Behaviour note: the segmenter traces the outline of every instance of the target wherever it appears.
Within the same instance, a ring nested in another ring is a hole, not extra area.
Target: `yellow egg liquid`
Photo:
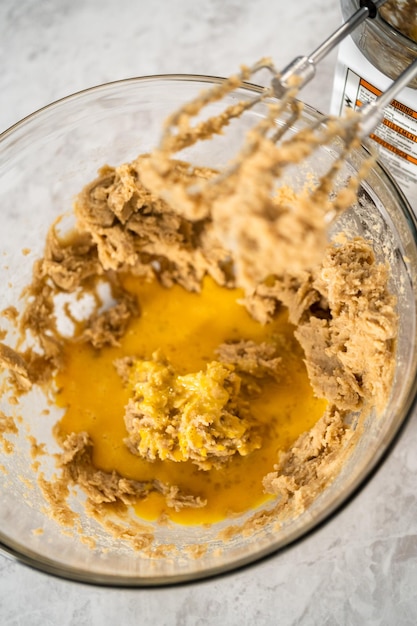
[[[123,280],[124,287],[138,298],[141,315],[131,321],[119,347],[108,347],[98,350],[85,343],[67,341],[64,348],[64,366],[56,377],[57,389],[56,404],[66,410],[58,428],[63,434],[86,431],[94,443],[93,461],[97,468],[108,472],[115,471],[125,477],[141,481],[156,479],[168,484],[178,486],[182,492],[206,499],[208,503],[202,508],[185,508],[177,512],[167,506],[163,495],[153,492],[134,506],[139,518],[151,521],[165,515],[177,523],[186,524],[212,523],[257,507],[269,499],[263,492],[262,479],[274,466],[278,451],[287,449],[301,433],[311,428],[324,412],[326,401],[315,398],[306,373],[301,348],[292,340],[294,328],[289,323],[284,309],[270,324],[262,325],[254,320],[237,300],[243,296],[241,290],[221,288],[210,278],[205,279],[201,293],[191,293],[179,286],[164,288],[156,281],[149,283],[128,275]],[[201,470],[190,462],[159,461],[149,462],[130,453],[123,442],[127,435],[124,420],[124,408],[129,398],[129,390],[124,386],[113,365],[114,360],[127,355],[148,360],[156,349],[161,349],[179,374],[195,372],[205,367],[206,363],[216,359],[215,351],[221,343],[232,340],[249,339],[259,342],[274,342],[279,337],[289,338],[287,354],[280,352],[284,363],[284,374],[279,383],[269,378],[262,382],[262,394],[251,401],[251,410],[260,426],[263,446],[245,457],[235,454],[221,469]]]

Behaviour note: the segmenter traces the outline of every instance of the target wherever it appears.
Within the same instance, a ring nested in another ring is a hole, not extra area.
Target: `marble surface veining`
[[[0,555],[0,626],[78,626],[98,624],[186,626],[237,625],[400,625],[417,624],[417,416],[413,417],[392,454],[369,484],[345,510],[318,532],[282,555],[226,578],[184,587],[155,590],[121,590],[90,587],[51,578]],[[0,0],[0,132],[35,110],[67,94],[101,83],[134,76],[166,73],[231,74],[242,63],[249,63],[263,56],[271,56],[280,68],[298,54],[309,52],[338,25],[340,18],[338,0],[250,0]],[[325,113],[329,109],[335,60],[334,53],[320,65],[315,81],[304,90],[302,98]]]

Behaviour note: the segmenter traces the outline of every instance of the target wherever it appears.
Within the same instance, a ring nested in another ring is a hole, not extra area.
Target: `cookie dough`
[[[275,275],[247,290],[243,302],[253,318],[268,325],[284,305],[304,353],[310,380],[316,395],[329,403],[323,417],[288,450],[280,452],[275,469],[266,474],[263,484],[265,491],[299,503],[298,514],[345,462],[344,451],[355,431],[345,418],[352,412],[382,410],[388,398],[393,374],[397,318],[394,298],[388,291],[388,266],[378,263],[369,245],[364,239],[341,239],[326,246],[321,262],[310,270]],[[156,277],[169,288],[175,281],[190,290],[200,290],[203,277],[208,272],[224,286],[234,286],[236,280],[230,270],[230,253],[215,239],[213,223],[209,218],[190,223],[178,216],[161,200],[155,200],[141,188],[140,180],[129,165],[119,169],[104,168],[97,180],[83,191],[75,208],[85,230],[61,242],[52,231],[47,240],[45,257],[36,267],[31,302],[24,318],[40,339],[47,359],[55,358],[63,341],[50,319],[47,325],[43,312],[52,308],[53,293],[75,290],[106,274],[110,278],[118,302],[107,310],[93,313],[79,330],[76,341],[88,342],[95,350],[116,345],[133,317],[141,312],[118,278],[127,272]],[[180,376],[160,353],[148,361],[130,357],[114,363],[131,390],[125,413],[127,449],[152,463],[156,460],[193,461],[203,471],[231,460],[236,453],[245,456],[263,445],[248,408],[247,397],[260,392],[259,382],[266,378],[279,379],[283,370],[282,358],[272,345],[241,340],[220,345],[216,352],[217,360],[209,364],[206,370]],[[109,474],[94,467],[92,456],[93,443],[86,432],[70,435],[60,441],[65,451],[59,462],[66,481],[81,486],[92,503],[115,502],[127,505],[157,490],[175,508],[204,506],[205,499],[160,481],[133,482],[114,472]],[[119,234],[117,253],[111,255],[114,231]],[[58,271],[59,259],[64,260],[64,270]],[[85,255],[87,270],[80,272]],[[143,232],[139,234],[140,219],[144,222]],[[156,232],[161,232],[161,241],[156,241]],[[22,365],[22,356],[14,360]],[[207,243],[217,242],[214,249]]]

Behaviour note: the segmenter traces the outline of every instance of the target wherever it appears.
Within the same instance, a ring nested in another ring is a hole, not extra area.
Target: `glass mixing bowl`
[[[391,289],[398,297],[399,331],[395,378],[390,400],[381,417],[369,416],[358,445],[338,476],[301,516],[278,525],[272,521],[248,536],[238,532],[226,543],[219,538],[219,531],[243,524],[254,512],[209,527],[189,526],[159,526],[149,523],[158,544],[176,544],[177,555],[151,559],[109,536],[74,503],[85,533],[96,538],[96,548],[68,534],[43,513],[44,501],[31,468],[29,433],[47,444],[49,452],[57,451],[50,431],[60,412],[44,415],[46,404],[43,394],[36,390],[24,397],[19,406],[9,406],[6,396],[0,399],[0,410],[19,419],[19,433],[5,435],[14,445],[14,454],[0,453],[0,547],[6,553],[33,567],[65,578],[97,584],[125,586],[159,585],[194,580],[233,570],[279,552],[307,535],[338,511],[364,484],[384,458],[411,411],[416,393],[417,348],[416,343],[417,253],[416,221],[401,192],[383,168],[376,164],[360,188],[358,205],[344,214],[332,230],[348,229],[351,234],[364,235],[372,241],[378,258],[389,262],[391,269]],[[101,86],[71,96],[34,113],[0,136],[1,269],[2,309],[11,305],[22,308],[21,292],[31,279],[33,261],[42,255],[47,229],[59,214],[70,213],[74,196],[96,173],[103,164],[118,165],[152,149],[158,141],[163,121],[177,107],[220,79],[196,76],[165,76],[134,79]],[[236,151],[242,140],[243,130],[266,114],[265,104],[259,104],[230,126],[223,136],[189,149],[183,157],[208,166],[221,167]],[[322,146],[312,161],[304,165],[306,172],[318,172],[334,159],[338,145]],[[258,97],[259,87],[247,85],[225,98],[227,104]],[[367,154],[365,149],[359,149],[348,159],[342,179],[356,171]],[[297,126],[313,123],[321,116],[307,106]],[[305,174],[298,168],[288,174],[291,183],[296,185]],[[191,548],[205,543],[208,549],[197,559]],[[13,343],[14,331],[4,318],[1,326],[10,331],[6,341]],[[41,459],[53,469],[53,458],[48,456]],[[214,112],[225,104],[215,103],[210,108]]]

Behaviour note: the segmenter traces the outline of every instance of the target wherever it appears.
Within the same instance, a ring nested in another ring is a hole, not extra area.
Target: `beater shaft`
[[[379,7],[383,5],[387,0],[361,0],[361,6],[352,16],[309,55],[296,57],[282,72],[271,81],[275,97],[282,98],[291,86],[291,82],[295,80],[296,86],[300,89],[312,79],[315,75],[317,64],[348,35],[367,18],[374,18],[377,14]]]
[[[365,138],[370,134],[383,118],[384,109],[402,89],[408,85],[417,75],[417,57],[398,77],[382,95],[377,98],[362,105],[360,109],[361,121],[358,131],[361,138]]]

